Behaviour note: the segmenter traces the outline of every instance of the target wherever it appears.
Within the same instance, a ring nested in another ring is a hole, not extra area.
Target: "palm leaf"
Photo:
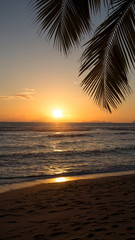
[[[90,28],[90,17],[89,13],[88,0],[85,1],[81,0],[32,0],[32,4],[34,9],[35,12],[36,10],[36,20],[35,18],[36,23],[40,24],[40,30],[41,32],[48,31],[48,33],[49,41],[52,37],[54,41],[54,45],[59,49],[57,50],[63,51],[66,55],[70,49],[74,46],[76,46],[80,43],[81,35],[87,32]]]
[[[53,38],[54,43],[54,47],[55,45],[61,53],[62,50],[66,55],[70,50],[70,49],[74,47],[79,45],[82,35],[83,34],[88,33],[91,28],[90,19],[90,12],[96,13],[96,12],[100,10],[102,0],[31,0],[32,6],[36,14],[35,22],[40,25],[40,33],[48,32],[48,36],[49,40]],[[109,0],[103,0],[104,4],[108,3]]]
[[[134,16],[135,10],[135,0],[113,0],[113,8],[111,9],[111,13],[107,20],[106,20],[100,25],[92,39],[87,43],[87,47],[82,56],[82,64],[80,70],[80,74],[84,73],[84,71],[89,70],[89,72],[82,82],[83,89],[88,95],[94,99],[95,103],[110,112],[111,112],[111,108],[117,108],[118,106],[125,98],[131,92],[130,87],[128,83],[129,79],[129,69],[130,71],[133,65],[134,68],[135,56],[134,57],[135,50],[135,46],[134,42],[135,36],[135,30],[134,32],[135,22]]]

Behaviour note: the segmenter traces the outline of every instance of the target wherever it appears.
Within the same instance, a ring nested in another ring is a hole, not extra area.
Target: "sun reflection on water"
[[[68,180],[64,177],[58,177],[60,178],[57,178],[56,177],[55,182],[66,182]]]

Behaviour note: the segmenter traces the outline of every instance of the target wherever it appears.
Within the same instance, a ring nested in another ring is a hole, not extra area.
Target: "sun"
[[[62,118],[63,116],[63,114],[61,110],[59,109],[54,109],[53,112],[53,117],[56,118]]]

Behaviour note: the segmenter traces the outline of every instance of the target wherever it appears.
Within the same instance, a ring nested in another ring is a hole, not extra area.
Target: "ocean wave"
[[[67,138],[70,137],[68,138],[82,137],[91,136],[92,138],[92,135],[86,132],[87,133],[65,133],[61,132],[63,133],[57,133],[49,135],[46,136],[49,138]]]
[[[120,131],[118,132],[121,133],[124,131],[126,132],[133,131],[134,132],[135,131],[135,127],[133,126],[134,127],[129,126],[131,127],[127,126],[123,127],[119,126],[116,126],[112,127],[105,127],[106,130],[116,131]]]
[[[135,151],[135,145],[131,145],[131,146],[118,147],[107,149],[102,149],[84,150],[86,151],[80,150],[75,150],[63,151],[65,150],[57,151],[58,150],[51,152],[36,152],[22,153],[0,154],[0,159],[20,159],[37,158],[41,158],[45,159],[50,157],[54,157],[54,158],[62,156],[71,156],[69,157],[78,156],[90,156],[94,155],[109,154],[114,153],[118,154],[119,153]]]
[[[121,132],[115,132],[112,134],[117,135],[125,135],[134,134],[134,132],[130,130],[131,131],[128,130],[127,132],[123,131],[124,132],[119,131]]]

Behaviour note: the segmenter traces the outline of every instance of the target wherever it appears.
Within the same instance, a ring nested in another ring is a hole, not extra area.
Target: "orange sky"
[[[131,79],[131,86],[133,91],[132,95],[128,97],[126,102],[121,105],[118,110],[114,110],[112,114],[107,113],[98,108],[93,102],[91,98],[90,100],[81,89],[80,84],[83,77],[78,78],[78,74],[79,64],[78,59],[80,58],[82,50],[73,51],[68,57],[64,57],[54,50],[52,50],[52,46],[47,42],[45,38],[38,35],[37,30],[32,24],[31,16],[28,14],[27,7],[28,0],[19,1],[15,0],[5,0],[1,2],[0,15],[1,49],[0,62],[1,67],[0,80],[1,84],[0,93],[0,121],[55,121],[52,115],[53,109],[61,109],[63,113],[63,117],[60,121],[89,121],[132,122],[135,118],[135,109],[134,105],[135,101],[135,83],[133,73]]]

